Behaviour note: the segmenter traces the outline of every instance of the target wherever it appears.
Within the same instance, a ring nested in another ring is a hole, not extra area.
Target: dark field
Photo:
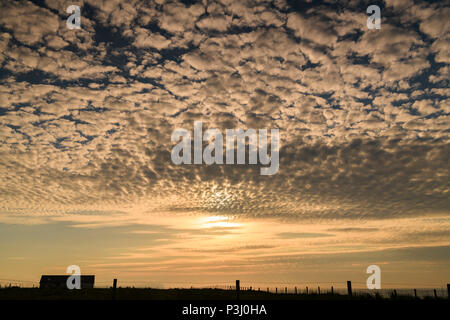
[[[117,288],[114,294],[112,289],[103,288],[85,289],[77,290],[57,289],[22,288],[0,288],[0,300],[114,300],[197,300],[201,301],[206,300],[237,300],[236,291],[232,290],[214,289],[164,289],[130,288]],[[330,300],[336,301],[343,300],[381,300],[385,301],[392,300],[399,300],[418,301],[425,300],[448,301],[448,299],[443,297],[433,297],[415,298],[409,295],[398,295],[395,297],[384,297],[374,294],[356,294],[351,297],[343,294],[286,294],[278,293],[278,294],[252,290],[245,290],[239,292],[239,300],[299,300],[310,301],[315,300],[319,301]]]
[[[234,290],[212,289],[161,289],[117,288],[114,295],[112,289],[100,288],[75,290],[59,289],[17,288],[2,288],[0,292],[0,309],[7,309],[23,315],[29,313],[32,318],[37,314],[45,314],[60,319],[62,314],[71,313],[89,312],[92,318],[96,317],[116,319],[121,314],[130,319],[145,316],[145,319],[191,320],[202,319],[269,319],[273,320],[292,319],[301,319],[310,313],[320,320],[329,317],[351,319],[361,319],[361,315],[365,315],[369,312],[371,316],[383,319],[388,314],[392,317],[403,319],[416,317],[420,313],[428,315],[442,311],[442,315],[449,310],[450,302],[449,298],[440,298],[428,297],[416,299],[410,296],[383,297],[379,296],[364,294],[350,296],[343,294],[281,294],[253,291],[241,291],[238,301]],[[205,308],[213,308],[217,311],[214,316],[207,314],[186,313],[186,309]],[[259,312],[263,306],[266,312]]]

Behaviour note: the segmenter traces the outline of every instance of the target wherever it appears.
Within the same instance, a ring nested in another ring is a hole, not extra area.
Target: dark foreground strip
[[[389,300],[377,301],[373,300],[367,301],[348,300],[342,301],[276,301],[262,300],[240,301],[233,300],[225,301],[201,301],[197,300],[187,301],[134,301],[130,300],[104,301],[14,301],[0,300],[0,306],[3,313],[8,309],[16,316],[30,315],[35,317],[42,316],[46,319],[54,317],[60,319],[68,317],[78,316],[82,319],[97,316],[103,319],[107,316],[115,319],[119,318],[128,319],[261,319],[299,319],[315,316],[319,319],[328,316],[361,319],[377,317],[383,318],[397,316],[401,319],[411,316],[416,316],[420,313],[431,317],[436,314],[444,314],[450,310],[450,300],[417,300],[401,301]]]

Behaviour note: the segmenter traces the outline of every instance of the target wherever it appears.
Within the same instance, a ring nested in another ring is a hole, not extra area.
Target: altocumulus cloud
[[[66,29],[66,1],[4,1],[0,4],[0,101],[0,210],[0,222],[14,222],[29,217],[34,221],[56,219],[92,219],[91,214],[98,213],[104,221],[120,223],[116,209],[124,212],[121,219],[133,219],[135,213],[164,212],[169,215],[190,212],[231,214],[238,218],[323,219],[385,219],[449,214],[448,130],[449,126],[449,8],[440,2],[384,1],[381,30],[367,30],[366,1],[349,1],[345,4],[332,1],[208,1],[78,1],[82,15],[80,31]],[[279,172],[275,176],[261,177],[256,166],[196,165],[175,166],[170,159],[171,133],[176,127],[191,128],[196,119],[209,128],[279,128],[281,141]]]

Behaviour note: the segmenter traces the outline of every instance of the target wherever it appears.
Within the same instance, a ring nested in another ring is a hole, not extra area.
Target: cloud
[[[445,23],[437,24],[446,9],[437,4],[420,3],[409,6],[402,2],[388,3],[381,31],[368,30],[365,25],[366,16],[354,1],[336,11],[326,4],[297,6],[279,0],[272,6],[252,1],[225,1],[216,4],[136,1],[129,4],[87,1],[82,4],[82,30],[70,31],[65,26],[64,3],[42,5],[7,1],[2,4],[1,34],[2,62],[0,121],[1,143],[0,172],[6,182],[0,186],[2,221],[21,219],[14,209],[22,208],[33,212],[33,219],[45,218],[48,211],[120,210],[128,214],[107,223],[119,224],[145,212],[189,213],[234,215],[240,218],[279,219],[283,221],[389,219],[448,215],[448,100],[447,29]],[[191,131],[194,120],[202,120],[207,128],[279,128],[281,133],[280,168],[278,174],[270,178],[258,176],[259,168],[246,165],[176,166],[170,161],[171,132],[180,126]],[[63,219],[79,219],[79,215],[71,214]]]
[[[58,30],[60,22],[57,15],[30,2],[19,3],[14,1],[7,1],[2,3],[0,16],[1,20],[1,25],[11,32],[16,39],[26,45],[33,45],[42,41],[44,36],[54,34]]]
[[[285,239],[308,238],[325,237],[333,236],[332,234],[320,233],[303,233],[287,232],[283,232],[285,233],[280,233],[276,235],[279,237]]]
[[[379,229],[375,228],[366,228],[351,227],[347,228],[332,228],[328,229],[328,231],[333,232],[372,232],[379,231]]]

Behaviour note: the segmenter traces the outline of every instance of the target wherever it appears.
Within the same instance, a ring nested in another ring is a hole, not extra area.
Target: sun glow
[[[233,222],[231,221],[235,218],[232,217],[222,216],[211,216],[203,218],[202,217],[200,224],[201,224],[203,228],[212,228],[216,227],[223,228],[232,228],[241,226],[241,224]]]

